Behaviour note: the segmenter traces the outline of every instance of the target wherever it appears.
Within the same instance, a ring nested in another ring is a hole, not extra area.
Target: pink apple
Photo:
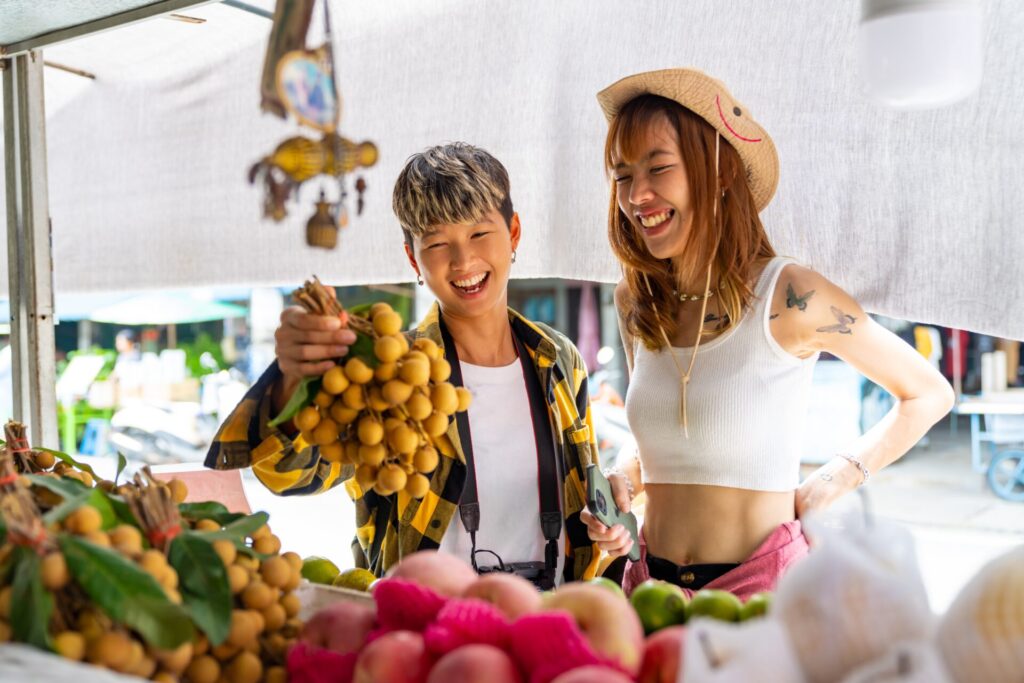
[[[431,670],[426,683],[522,683],[522,677],[518,668],[511,658],[502,650],[493,646],[480,644],[473,644],[460,647],[441,658]]]
[[[564,673],[550,683],[633,683],[633,679],[618,671],[609,668],[593,665],[577,668]],[[600,590],[608,590],[603,588]]]
[[[639,670],[644,646],[644,635],[642,626],[634,610],[627,600],[598,585],[575,583],[569,583],[559,588],[544,600],[544,609],[560,609],[568,611],[574,618],[596,653],[617,663],[631,675],[635,676]]]
[[[539,611],[541,607],[541,598],[537,589],[527,580],[515,575],[500,573],[491,573],[482,576],[469,585],[463,593],[463,597],[469,597],[481,599],[492,604],[510,619],[514,620],[525,614]]]
[[[305,624],[298,639],[313,646],[327,649],[340,654],[352,653],[360,650],[364,644],[367,636],[376,626],[375,610],[369,605],[345,601],[339,601],[328,606],[315,613]]]
[[[451,597],[460,596],[469,585],[477,580],[477,574],[468,563],[452,555],[432,550],[423,550],[404,558],[387,572],[388,578],[399,578],[415,582],[432,589],[440,595]]]
[[[353,683],[424,683],[430,665],[422,635],[409,631],[393,631],[382,636],[367,645],[360,654],[356,664]]]
[[[666,628],[658,631],[647,639],[640,673],[638,679],[638,683],[676,683],[680,671],[682,667],[683,645],[685,641],[686,627],[680,625]]]

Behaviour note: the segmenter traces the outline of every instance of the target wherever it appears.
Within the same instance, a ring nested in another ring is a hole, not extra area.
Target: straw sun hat
[[[770,201],[778,185],[779,163],[775,146],[769,135],[753,118],[750,112],[735,98],[721,82],[696,69],[674,68],[636,74],[622,79],[598,93],[598,102],[610,123],[626,103],[642,94],[653,94],[675,101],[700,116],[718,131],[738,152],[746,170],[748,183],[758,210],[762,210]]]

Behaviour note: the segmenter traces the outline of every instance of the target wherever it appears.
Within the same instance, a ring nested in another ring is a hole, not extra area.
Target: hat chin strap
[[[660,321],[660,317],[657,305],[654,300],[653,292],[646,272],[644,278],[648,292],[651,297],[651,304],[658,321],[658,327],[667,350],[680,375],[681,393],[679,408],[680,418],[683,428],[685,438],[689,439],[688,424],[688,385],[691,378],[704,330],[706,313],[709,297],[703,298],[699,319],[700,323],[687,369],[684,371],[672,350],[672,346],[665,330]],[[715,163],[715,176],[717,181],[719,176],[720,135],[716,128]],[[714,253],[707,267],[705,291],[709,291],[714,261]],[[721,198],[721,193],[714,193],[713,219],[717,227],[718,206]]]

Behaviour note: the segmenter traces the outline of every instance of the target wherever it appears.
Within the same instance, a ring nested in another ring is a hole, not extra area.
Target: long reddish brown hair
[[[609,238],[612,249],[622,264],[627,290],[621,312],[628,332],[653,351],[665,346],[659,324],[670,339],[676,333],[679,301],[674,293],[680,281],[701,281],[713,260],[720,278],[711,284],[732,326],[737,323],[754,296],[752,284],[756,260],[776,255],[759,218],[739,154],[723,137],[719,144],[719,172],[721,184],[715,179],[716,130],[702,118],[674,101],[656,95],[642,95],[628,102],[610,124],[605,147],[606,169],[613,169],[613,152],[630,164],[644,152],[641,148],[647,128],[665,116],[677,133],[681,155],[688,179],[693,215],[691,229],[683,259],[658,259],[651,255],[638,232],[619,208],[613,182],[609,213]],[[724,190],[715,219],[714,201],[720,190]],[[645,274],[652,292],[648,292]]]

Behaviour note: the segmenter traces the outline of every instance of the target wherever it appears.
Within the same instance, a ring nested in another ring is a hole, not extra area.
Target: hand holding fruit
[[[290,306],[281,313],[280,324],[275,333],[275,352],[283,377],[278,395],[284,399],[274,408],[279,411],[302,379],[309,376],[321,376],[336,365],[335,360],[346,355],[356,339],[356,334],[344,326],[339,318],[311,313],[298,306]]]

